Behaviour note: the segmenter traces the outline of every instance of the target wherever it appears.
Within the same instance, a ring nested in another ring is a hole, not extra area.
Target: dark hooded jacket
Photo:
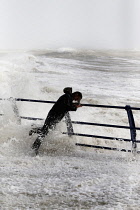
[[[77,107],[71,102],[73,101],[72,94],[68,93],[66,93],[60,97],[53,106],[51,110],[49,112],[44,124],[43,129],[43,130],[46,129],[46,128],[56,124],[57,123],[63,118],[68,111],[76,111],[77,109]]]
[[[56,102],[50,111],[48,115],[53,115],[57,116],[61,115],[63,116],[69,111],[76,111],[77,109],[72,102],[73,101],[72,96],[73,95],[69,93],[65,93],[67,94],[62,95]]]

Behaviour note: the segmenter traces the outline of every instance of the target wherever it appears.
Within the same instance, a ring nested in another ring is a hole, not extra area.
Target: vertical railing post
[[[11,97],[10,100],[10,101],[12,105],[13,111],[17,119],[17,123],[20,124],[21,124],[21,119],[19,113],[19,112],[15,99]]]
[[[131,107],[128,105],[127,106],[126,104],[125,109],[127,112],[130,129],[130,132],[132,144],[132,152],[136,152],[137,145],[136,140],[136,134],[135,123]]]
[[[70,116],[69,112],[67,112],[65,116],[65,121],[66,123],[68,136],[72,136],[72,135],[74,132],[73,127]]]

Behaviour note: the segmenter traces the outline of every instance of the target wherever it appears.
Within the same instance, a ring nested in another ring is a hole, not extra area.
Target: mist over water
[[[140,50],[140,39],[139,18],[140,2],[137,0],[97,0],[58,0],[40,0],[0,0],[0,11],[1,15],[0,24],[0,30],[1,34],[0,39],[0,49],[46,49],[51,48],[56,49],[61,47],[65,47],[83,49],[131,49],[135,49]]]
[[[98,209],[126,209],[139,209],[140,202],[138,198],[140,185],[139,180],[140,171],[139,166],[139,155],[118,152],[76,147],[74,143],[82,143],[115,147],[120,148],[131,149],[131,142],[100,140],[95,138],[75,137],[70,138],[66,135],[61,134],[67,129],[64,120],[59,124],[54,132],[50,132],[41,146],[39,156],[35,157],[33,152],[31,146],[37,136],[29,136],[28,133],[32,126],[42,126],[44,121],[32,121],[22,120],[20,125],[17,118],[14,114],[11,101],[0,101],[0,113],[5,115],[0,117],[0,206],[2,210],[9,209]],[[81,91],[83,95],[82,103],[88,103],[108,105],[118,105],[125,106],[126,104],[139,107],[140,101],[139,96],[140,72],[139,74],[140,56],[139,52],[133,51],[82,51],[75,49],[68,49],[62,48],[57,50],[21,52],[9,52],[0,54],[0,98],[26,98],[56,101],[59,96],[63,94],[63,88],[67,86],[72,86],[74,91]],[[83,107],[71,113],[71,120],[123,125],[128,125],[127,115],[125,110],[111,110]],[[112,136],[118,138],[130,138],[129,130],[116,129],[100,127],[78,125],[74,125],[74,131],[77,133],[86,133],[90,134]],[[45,118],[52,105],[39,103],[17,102],[17,104],[20,116],[36,117]],[[134,111],[136,126],[140,128],[139,115],[139,111]],[[140,135],[138,131],[136,139],[140,140]]]

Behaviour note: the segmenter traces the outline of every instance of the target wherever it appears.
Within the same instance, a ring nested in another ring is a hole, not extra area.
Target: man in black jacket
[[[39,134],[37,138],[33,144],[31,148],[35,150],[36,154],[38,154],[38,150],[45,136],[46,135],[47,135],[50,129],[54,129],[57,123],[60,122],[65,115],[68,111],[76,111],[77,109],[77,108],[81,107],[80,102],[81,98],[82,100],[82,96],[81,92],[76,92],[72,93],[72,88],[65,88],[64,91],[65,94],[60,97],[56,102],[52,108],[49,112],[44,124],[42,128],[40,128],[35,131],[31,130],[29,134],[30,135],[32,135],[32,133],[36,132]],[[74,100],[77,103],[73,103]]]

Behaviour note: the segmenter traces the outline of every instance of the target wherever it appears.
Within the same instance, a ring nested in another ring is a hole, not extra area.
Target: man
[[[76,92],[72,93],[72,88],[66,88],[63,90],[65,94],[60,97],[56,102],[49,112],[44,124],[42,128],[37,129],[33,130],[30,131],[29,135],[32,135],[32,133],[37,133],[39,134],[37,138],[33,144],[31,148],[35,150],[36,154],[38,154],[38,150],[45,136],[46,135],[47,135],[50,129],[54,129],[54,128],[58,122],[60,122],[65,115],[68,111],[76,111],[77,109],[77,108],[81,107],[80,102],[81,98],[82,100],[82,96],[81,92]],[[74,100],[77,103],[73,103]]]

